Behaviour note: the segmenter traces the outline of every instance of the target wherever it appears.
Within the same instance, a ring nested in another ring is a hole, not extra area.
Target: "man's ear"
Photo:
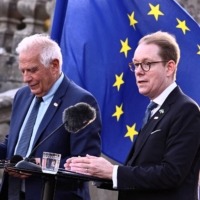
[[[53,59],[51,62],[51,68],[52,72],[56,73],[60,70],[59,61],[58,59]]]
[[[175,73],[176,69],[176,65],[174,61],[173,60],[169,60],[171,61],[168,61],[166,68],[167,75],[170,76]]]

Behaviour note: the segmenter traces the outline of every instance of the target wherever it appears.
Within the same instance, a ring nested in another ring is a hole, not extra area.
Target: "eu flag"
[[[181,52],[181,59],[178,67],[177,82],[185,93],[200,103],[200,86],[199,82],[200,72],[200,30],[198,24],[184,11],[175,0],[140,0],[71,0],[65,1],[61,0],[57,0],[53,24],[51,37],[56,40],[60,44],[64,58],[63,70],[66,75],[94,95],[99,103],[101,109],[103,126],[102,139],[102,153],[121,163],[125,160],[126,156],[136,137],[141,126],[146,106],[150,100],[139,93],[135,81],[134,74],[128,69],[128,64],[132,59],[134,51],[140,38],[145,35],[160,30],[169,32],[175,35],[180,46]]]

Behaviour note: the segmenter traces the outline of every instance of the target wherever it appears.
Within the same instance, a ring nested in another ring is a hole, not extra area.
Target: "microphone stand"
[[[28,157],[27,157],[23,160],[22,160],[15,165],[16,168],[26,169],[31,170],[42,171],[41,166],[38,165],[32,162],[31,161],[31,157],[38,147],[41,145],[49,138],[58,130],[63,126],[64,126],[67,121],[67,120],[58,127],[49,135],[36,146],[31,152]]]

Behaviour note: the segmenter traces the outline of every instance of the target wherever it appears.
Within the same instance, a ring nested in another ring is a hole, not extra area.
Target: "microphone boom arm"
[[[59,129],[63,126],[64,126],[66,122],[63,123],[58,127],[49,135],[36,146],[35,147],[31,152],[28,157],[29,158],[30,158],[38,147],[42,144],[49,138]]]

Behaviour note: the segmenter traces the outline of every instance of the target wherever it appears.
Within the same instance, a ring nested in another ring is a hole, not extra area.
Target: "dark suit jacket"
[[[140,132],[137,139],[128,156],[125,164],[130,166],[119,166],[117,176],[118,180],[119,199],[122,200],[197,200],[197,185],[199,168],[200,148],[200,117],[199,108],[194,101],[182,93],[178,86],[176,87],[167,98],[159,110],[151,118],[145,126]]]
[[[64,127],[60,128],[57,133],[52,136],[36,150],[33,156],[42,158],[43,151],[58,153],[62,155],[60,165],[62,168],[67,158],[74,156],[84,156],[87,154],[100,156],[101,150],[101,141],[100,137],[101,127],[101,121],[99,107],[94,97],[88,92],[78,86],[66,77],[65,77],[57,90],[50,104],[38,129],[34,142],[34,147],[39,143],[61,124],[62,124],[62,116],[64,109],[79,102],[86,102],[96,109],[96,120],[76,134],[67,132]],[[29,87],[24,87],[19,90],[15,96],[13,105],[10,128],[9,134],[5,138],[5,142],[0,144],[0,159],[9,159],[13,156],[15,147],[18,139],[19,132],[34,95],[30,92]],[[58,200],[65,199],[89,199],[89,192],[87,183],[65,180],[58,180],[54,199]],[[31,177],[25,180],[26,194],[26,200],[39,200],[44,186],[44,180],[36,177]],[[3,182],[2,191],[3,196],[7,190],[7,178],[5,175]],[[55,107],[54,102],[59,105]],[[3,197],[0,198],[2,200]]]

